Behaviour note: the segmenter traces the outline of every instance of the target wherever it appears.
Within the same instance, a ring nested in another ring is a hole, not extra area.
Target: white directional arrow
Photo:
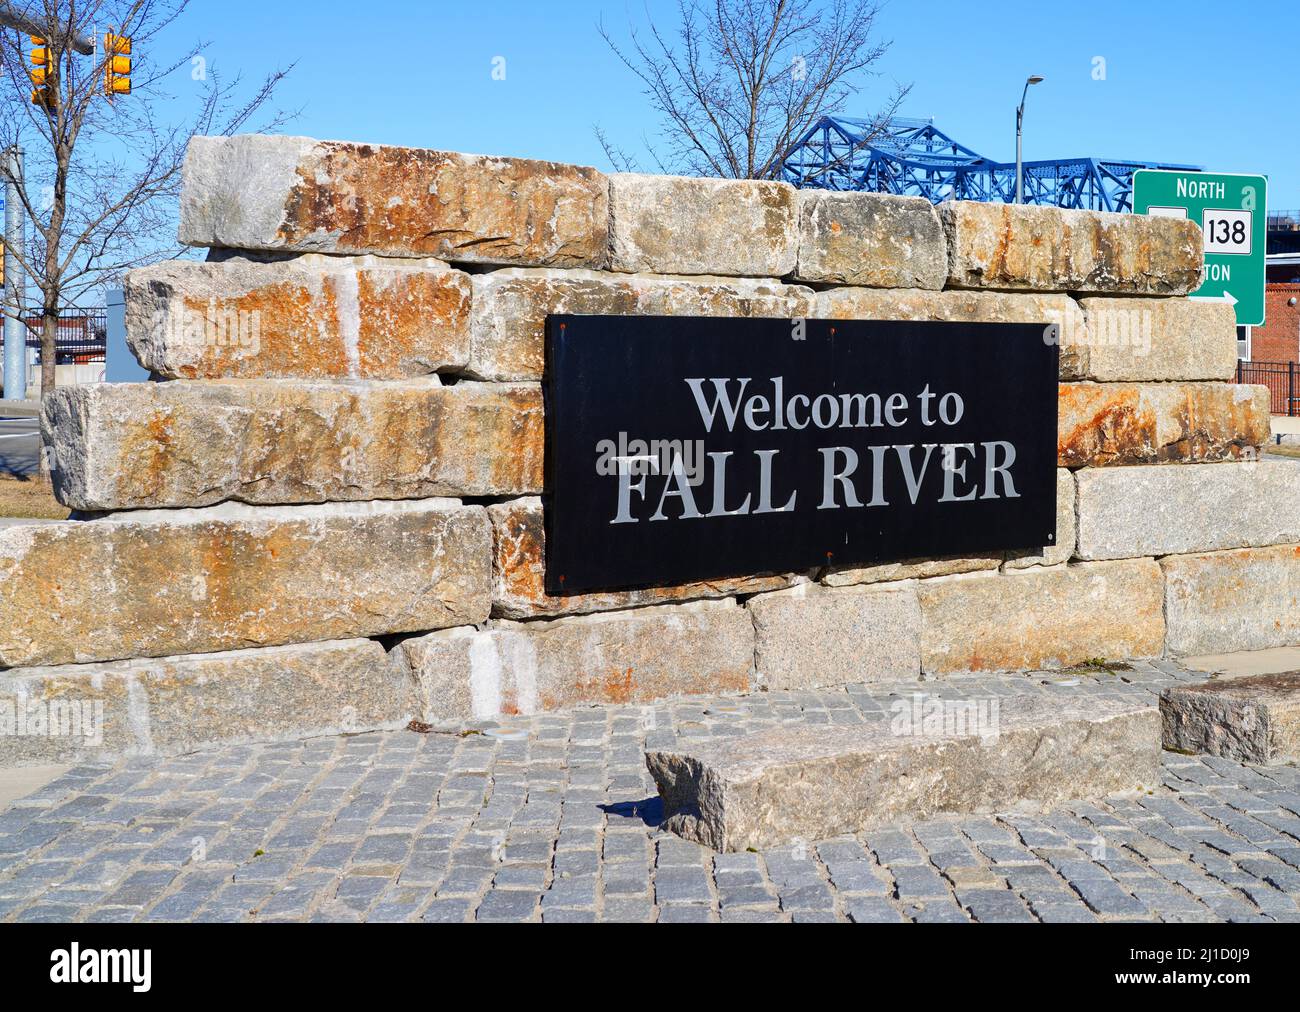
[[[1230,292],[1225,291],[1222,296],[1189,296],[1189,298],[1198,301],[1225,302],[1231,306],[1237,305],[1239,300],[1233,296]]]

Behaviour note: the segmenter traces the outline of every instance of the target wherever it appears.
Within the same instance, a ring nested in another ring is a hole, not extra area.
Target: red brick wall
[[[1268,283],[1266,291],[1266,327],[1252,329],[1251,359],[1255,361],[1300,361],[1300,284],[1288,284]],[[1298,304],[1294,307],[1287,304],[1292,299],[1296,299]]]

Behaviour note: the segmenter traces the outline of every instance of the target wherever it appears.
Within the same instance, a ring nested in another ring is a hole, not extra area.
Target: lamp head
[[[1045,79],[1043,76],[1034,74],[1027,79],[1027,85],[1036,85],[1043,82]]]

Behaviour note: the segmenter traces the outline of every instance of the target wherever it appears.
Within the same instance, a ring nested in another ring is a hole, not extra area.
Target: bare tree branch
[[[881,0],[678,0],[676,35],[670,40],[646,10],[648,36],[631,26],[628,43],[620,43],[602,23],[597,28],[616,56],[636,75],[650,104],[662,119],[659,145],[648,145],[653,160],[681,173],[736,178],[777,178],[788,150],[823,116],[841,109],[859,92],[891,45],[874,39]],[[863,117],[871,124],[865,144],[878,136],[901,106],[911,86],[899,86],[876,114]],[[614,168],[634,162],[598,127],[596,132]]]
[[[287,117],[267,109],[276,88],[292,67],[269,74],[249,93],[238,75],[227,82],[208,62],[208,47],[201,42],[184,52],[165,52],[161,34],[183,17],[190,0],[7,0],[7,12],[27,24],[47,26],[42,37],[53,54],[57,75],[50,85],[58,100],[48,107],[31,103],[27,34],[0,28],[0,150],[20,145],[26,152],[25,180],[18,188],[18,199],[27,220],[27,248],[16,249],[3,239],[6,255],[23,269],[36,293],[42,322],[41,389],[47,395],[55,386],[55,338],[61,313],[135,267],[179,256],[174,220],[183,162],[189,139],[198,134],[228,134],[247,127],[264,112],[261,129],[276,129]],[[112,54],[104,52],[103,34],[109,32],[132,39],[132,94],[108,98],[104,79]],[[167,90],[174,82],[192,88],[182,96]],[[83,56],[86,40],[95,39],[95,52]]]
[[[630,173],[641,171],[634,157],[621,148],[612,143],[605,132],[600,126],[596,125],[593,129],[599,142],[603,149],[607,159],[617,172]]]
[[[20,145],[25,151],[25,177],[16,190],[28,227],[26,248],[16,249],[3,239],[6,256],[21,267],[37,293],[41,323],[41,391],[46,396],[56,387],[56,333],[62,312],[137,266],[179,256],[174,214],[188,139],[197,134],[230,133],[245,127],[265,109],[287,71],[274,71],[246,98],[238,75],[228,83],[208,65],[205,45],[161,58],[160,34],[183,16],[190,0],[10,0],[6,13],[45,27],[41,35],[58,71],[48,85],[58,100],[40,107],[30,101],[27,34],[0,29],[0,150]],[[109,32],[132,39],[132,94],[110,98],[105,93],[105,77],[112,54],[105,52],[101,33]],[[165,91],[168,82],[180,80],[186,69],[193,92],[180,98]],[[262,128],[271,129],[283,124],[285,116],[272,113]],[[96,39],[95,52],[83,56],[86,39]],[[47,478],[45,455],[41,453],[41,476]],[[21,304],[10,309],[25,318]],[[174,111],[189,106],[188,117]]]

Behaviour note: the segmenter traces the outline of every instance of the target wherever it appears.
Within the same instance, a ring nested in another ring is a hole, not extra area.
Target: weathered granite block
[[[1290,544],[1271,547],[1171,556],[1161,560],[1166,582],[1166,610],[1168,625],[1168,648],[1171,654],[1190,656],[1265,649],[1300,644],[1300,545]]]
[[[1079,557],[1088,560],[1118,559],[1181,554],[1300,542],[1300,512],[1295,505],[1300,495],[1300,467],[1286,461],[1257,462],[1085,469],[1076,473],[1079,492]]]
[[[415,709],[410,679],[390,663],[382,647],[374,640],[349,640],[143,660],[17,669],[0,674],[0,724],[21,712],[28,734],[0,734],[0,766],[100,762],[123,756],[176,755],[219,745],[292,740],[405,726]]]
[[[747,612],[732,601],[714,601],[526,623],[494,622],[486,629],[455,629],[403,641],[395,650],[414,675],[423,721],[437,725],[504,715],[529,714],[595,703],[646,703],[676,695],[746,691],[750,686],[754,631]]]
[[[746,603],[756,631],[756,667],[758,684],[774,689],[802,689],[870,682],[918,679],[920,675],[920,637],[921,615],[913,582],[890,588],[854,587],[830,590],[811,585],[755,597]]]
[[[727,275],[775,278],[791,274],[796,267],[798,247],[796,190],[785,182],[625,174],[609,176],[611,269],[622,272],[691,275]]]
[[[665,829],[721,852],[766,849],[855,833],[875,825],[957,814],[1045,808],[1067,799],[1089,799],[1152,788],[1160,783],[1160,718],[1156,707],[1100,697],[1085,700],[1017,696],[964,703],[932,731],[910,719],[910,701],[900,699],[893,718],[860,725],[775,730],[647,752],[647,764],[664,801]]]
[[[882,194],[802,190],[799,195],[799,254],[795,276],[796,280],[890,288],[942,290],[947,274],[947,250],[943,229],[933,205],[924,198]]]
[[[1070,471],[1063,468],[1057,471],[1057,520],[1055,543],[1039,551],[1008,555],[1004,566],[1010,570],[1025,569],[1042,566],[1053,567],[1070,561],[1075,552],[1077,537],[1077,497],[1075,480]]]
[[[1078,377],[1104,382],[1135,381],[1231,381],[1235,376],[1238,354],[1235,310],[1225,303],[1185,299],[1083,298],[1079,303],[1086,316],[1087,343],[1078,350]]]
[[[1217,756],[1250,765],[1266,765],[1300,758],[1300,672],[1215,680],[1199,685],[1175,686],[1165,690],[1161,698],[1164,746],[1167,750]]]
[[[167,656],[431,630],[485,621],[490,609],[490,527],[484,510],[445,499],[415,502],[260,508],[229,504],[205,510],[144,511],[87,522],[66,522],[0,529],[0,668]]]
[[[335,379],[398,379],[463,368],[469,361],[471,278],[436,261],[386,261],[369,257],[352,260],[308,254],[292,260],[261,262],[240,258],[204,263],[174,261],[129,272],[125,284],[127,339],[133,353],[145,368],[165,379],[280,378]]]
[[[957,288],[982,288],[1107,294],[1184,295],[1200,287],[1203,264],[1203,244],[1200,226],[1186,220],[1038,206],[975,202],[947,202],[938,207],[948,241],[949,263],[948,285]]]
[[[979,557],[949,557],[934,559],[912,560],[850,568],[829,568],[822,576],[820,582],[829,587],[835,588],[877,584],[954,575],[966,573],[991,571],[999,569],[1003,561],[1003,555],[999,554]]]
[[[1271,435],[1270,396],[1266,387],[1214,383],[1188,384],[1077,383],[1061,385],[1058,437],[1059,464],[1070,468],[1174,462],[1209,462],[1242,458],[1255,459]]]
[[[535,496],[487,507],[494,535],[493,577],[493,614],[498,617],[520,619],[620,610],[682,601],[752,595],[777,590],[808,581],[806,576],[783,574],[704,581],[675,586],[605,593],[550,595],[545,592],[545,534],[542,501]]]
[[[43,422],[46,444],[52,450],[55,493],[68,506],[86,511],[168,507],[200,507],[227,500],[266,504],[524,494],[543,490],[544,431],[542,395],[538,386],[467,383],[442,388],[435,379],[387,382],[270,381],[176,382],[157,384],[96,384],[59,388],[45,399]]]
[[[1060,379],[1073,379],[1083,375],[1084,354],[1088,341],[1085,316],[1077,303],[1065,294],[1015,293],[976,291],[929,291],[913,289],[837,288],[819,292],[814,296],[812,316],[818,319],[1004,323],[1056,325],[1061,354]]]
[[[683,278],[584,271],[564,271],[541,269],[505,269],[473,277],[472,348],[469,372],[480,379],[498,381],[542,379],[545,367],[545,322],[548,314],[741,317],[794,319],[810,317],[813,292],[808,288],[755,279],[708,277]]]
[[[453,262],[572,267],[603,267],[608,245],[608,183],[595,169],[548,162],[279,136],[246,135],[231,137],[195,137],[185,159],[179,239],[189,246],[436,258]]]
[[[922,615],[922,669],[930,675],[974,671],[1010,671],[1065,667],[1096,658],[1115,660],[1161,657],[1164,643],[1163,584],[1160,567],[1147,558],[1118,563],[1041,567],[997,574],[978,574],[923,581],[917,586]]]

